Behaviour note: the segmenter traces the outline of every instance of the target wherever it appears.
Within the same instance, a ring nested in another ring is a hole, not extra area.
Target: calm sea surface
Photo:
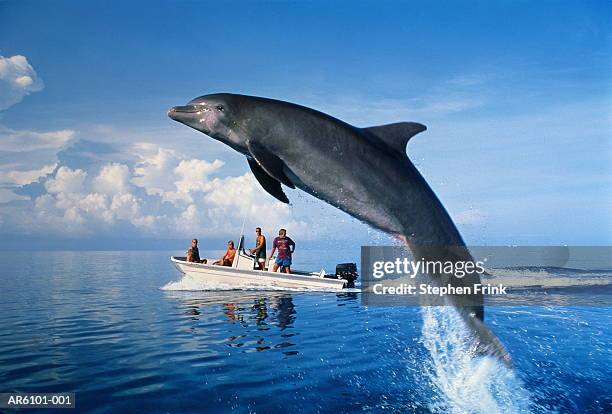
[[[358,292],[341,293],[220,290],[193,291],[169,261],[170,252],[0,252],[0,392],[76,392],[76,412],[101,413],[302,412],[556,412],[597,413],[612,412],[612,336],[610,307],[489,307],[486,322],[508,348],[515,364],[512,371],[487,358],[475,361],[461,354],[461,324],[450,308],[363,307]],[[312,252],[308,260],[321,259],[323,253]]]

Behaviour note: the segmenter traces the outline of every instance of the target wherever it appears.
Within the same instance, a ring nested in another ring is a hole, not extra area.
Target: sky
[[[411,140],[406,151],[451,214],[469,245],[608,245],[612,243],[612,3],[604,1],[560,2],[497,1],[443,2],[170,2],[22,1],[0,1],[0,248],[169,248],[195,236],[212,244],[237,236],[244,224],[248,234],[258,224],[270,235],[283,226],[295,240],[307,243],[388,244],[389,238],[299,190],[285,189],[292,205],[283,205],[262,190],[253,177],[243,156],[215,141],[166,117],[167,109],[207,93],[230,92],[288,100],[318,109],[360,127],[403,121],[423,122],[429,129]]]

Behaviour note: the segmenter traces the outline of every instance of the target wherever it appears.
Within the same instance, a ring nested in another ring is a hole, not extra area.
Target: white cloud
[[[16,55],[11,57],[0,56],[0,110],[6,109],[22,100],[24,96],[28,95],[29,93],[39,91],[43,89],[44,85],[34,69],[28,62],[26,57],[21,55]]]
[[[67,229],[79,229],[81,225],[85,224],[85,220],[82,216],[79,211],[76,207],[70,207],[65,210],[63,215],[64,221],[68,225]]]
[[[140,216],[141,209],[139,200],[132,194],[117,194],[113,196],[110,206],[110,209],[115,216],[119,219],[132,221],[139,218]]]
[[[136,217],[131,220],[131,224],[132,224],[139,230],[147,234],[161,235],[165,236],[174,235],[174,233],[169,233],[165,231],[168,220],[167,216],[158,216],[149,214]]]
[[[239,232],[244,219],[269,231],[284,227],[293,232],[306,234],[307,222],[294,218],[291,207],[275,200],[262,189],[250,173],[238,176],[210,177],[220,172],[223,162],[216,160],[184,159],[176,152],[165,148],[140,144],[141,161],[131,170],[127,164],[111,163],[89,169],[75,169],[62,165],[50,176],[42,179],[45,193],[30,200],[30,206],[12,210],[12,225],[19,227],[21,231],[74,236],[101,234],[143,235],[169,237],[190,237],[201,235],[233,237]],[[6,174],[14,181],[26,182],[35,177],[40,177],[41,173],[30,172],[22,177]],[[0,193],[8,202],[29,199],[7,191]],[[0,212],[7,223],[7,215]],[[314,232],[307,232],[313,238]],[[47,172],[54,166],[48,166]]]
[[[189,160],[182,160],[174,170],[174,174],[181,178],[174,183],[178,192],[187,193],[193,191],[206,191],[208,188],[208,179],[209,175],[219,170],[224,164],[221,160],[216,160],[209,162],[197,159],[193,159]]]
[[[113,223],[114,217],[111,211],[109,211],[109,201],[107,195],[96,193],[90,193],[79,200],[66,210],[75,209],[78,213],[82,212],[92,217],[97,218],[107,223]]]
[[[45,182],[45,188],[50,193],[81,194],[84,189],[84,183],[87,176],[86,172],[80,169],[73,170],[67,167],[62,166],[57,170],[55,177]]]
[[[148,195],[163,195],[165,192],[174,190],[173,180],[174,170],[180,160],[179,156],[175,151],[148,144],[137,144],[134,151],[140,155],[140,162],[134,167],[134,176],[131,181],[134,184],[145,189]]]
[[[203,215],[201,210],[198,209],[194,204],[190,204],[179,216],[176,220],[176,224],[177,228],[181,232],[185,234],[197,232],[204,227],[201,217]]]
[[[309,224],[305,221],[294,219],[290,206],[275,200],[264,191],[250,172],[240,176],[211,180],[211,189],[205,196],[208,219],[218,233],[225,228],[235,234],[240,231],[243,220],[247,219],[250,223],[256,220],[265,221],[257,224],[267,231],[274,231],[282,227],[293,233],[300,233],[307,237]]]
[[[98,192],[110,195],[120,193],[127,193],[130,188],[130,183],[131,175],[128,166],[116,163],[112,163],[104,166],[96,178],[94,178],[93,185],[93,189]]]
[[[64,146],[74,138],[75,132],[71,130],[64,130],[45,132],[40,132],[25,130],[13,130],[0,126],[0,151],[20,153],[23,152],[41,150],[58,150]]]
[[[24,171],[16,170],[4,171],[0,171],[0,184],[4,184],[25,185],[30,184],[34,182],[40,178],[52,173],[58,165],[56,164],[44,165],[41,169]]]
[[[224,164],[221,160],[215,160],[211,162],[198,159],[185,159],[178,152],[151,144],[140,144],[135,145],[136,152],[140,154],[140,160],[134,168],[134,177],[130,180],[134,185],[144,188],[147,194],[161,196],[163,200],[179,205],[193,203],[193,194],[209,190],[209,176],[218,171]]]

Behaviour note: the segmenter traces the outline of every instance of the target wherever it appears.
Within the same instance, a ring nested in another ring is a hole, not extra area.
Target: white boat
[[[231,267],[210,264],[211,260],[206,264],[186,261],[186,257],[171,256],[171,260],[180,272],[198,281],[226,285],[238,288],[242,287],[302,289],[319,290],[340,290],[346,287],[354,287],[353,282],[357,277],[355,264],[344,264],[338,265],[343,271],[332,274],[326,274],[324,270],[317,272],[294,271],[290,274],[265,270],[256,270],[256,259],[244,252],[244,237],[242,236]]]

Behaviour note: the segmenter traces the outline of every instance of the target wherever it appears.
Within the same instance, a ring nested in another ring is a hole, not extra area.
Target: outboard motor
[[[343,279],[347,280],[346,287],[349,288],[355,288],[355,280],[358,278],[357,267],[355,263],[342,263],[336,265],[336,278]]]

